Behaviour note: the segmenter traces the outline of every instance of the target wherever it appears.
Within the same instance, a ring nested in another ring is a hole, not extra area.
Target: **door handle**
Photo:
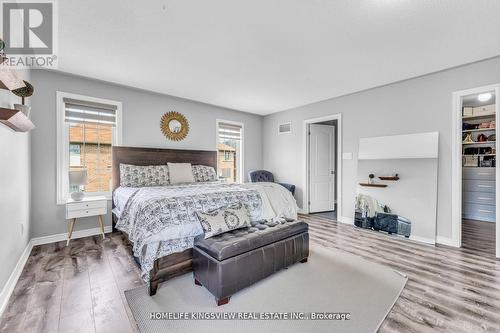
[[[335,175],[335,171],[332,170],[332,171],[329,172],[333,175],[334,173]]]

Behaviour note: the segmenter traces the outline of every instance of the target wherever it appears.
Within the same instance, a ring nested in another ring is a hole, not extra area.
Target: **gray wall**
[[[16,132],[0,123],[0,223],[1,227],[0,238],[0,291],[1,291],[21,256],[29,240],[30,202],[30,160],[29,133]],[[13,103],[20,103],[20,99],[7,90],[0,90],[0,107],[11,108]],[[29,81],[29,72],[22,72],[23,77]]]
[[[362,92],[328,100],[273,114],[265,117],[263,133],[264,137],[263,154],[264,167],[275,173],[279,181],[296,184],[298,188],[296,196],[299,206],[303,206],[304,186],[303,120],[333,114],[342,113],[343,121],[343,152],[352,152],[355,157],[351,160],[343,160],[343,177],[342,204],[343,216],[353,218],[354,202],[356,188],[357,156],[359,138],[376,136],[439,131],[439,151],[437,236],[451,238],[451,160],[452,92],[456,91],[500,82],[500,57],[492,59]],[[292,134],[278,135],[278,124],[292,120]]]
[[[216,150],[216,119],[222,119],[243,122],[245,127],[244,150],[244,162],[245,176],[250,169],[262,168],[262,117],[196,102],[80,77],[54,72],[37,70],[32,72],[32,80],[36,90],[32,100],[33,107],[32,118],[37,127],[32,133],[31,139],[32,177],[32,237],[36,237],[66,232],[64,205],[56,205],[56,91],[60,91],[120,101],[123,103],[123,145],[130,146],[159,147],[164,148]],[[168,141],[160,131],[159,124],[162,114],[172,110],[184,113],[190,124],[189,136],[181,142]],[[92,219],[78,220],[75,230],[86,229],[96,227],[96,221]],[[108,213],[105,224],[110,225],[111,221]]]

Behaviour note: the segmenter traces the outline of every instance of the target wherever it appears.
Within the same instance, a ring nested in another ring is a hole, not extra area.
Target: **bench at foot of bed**
[[[309,245],[308,224],[298,221],[291,221],[280,224],[273,223],[265,227],[260,226],[235,230],[206,239],[196,240],[193,255],[194,283],[205,287],[214,295],[218,306],[227,304],[231,295],[276,272],[298,262],[307,262],[309,251]]]

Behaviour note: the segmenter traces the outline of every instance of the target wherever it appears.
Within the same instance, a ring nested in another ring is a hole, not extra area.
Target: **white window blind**
[[[223,122],[219,122],[218,127],[218,134],[219,140],[241,140],[242,138],[242,126],[234,124],[225,123]]]
[[[80,101],[64,98],[65,108],[65,122],[91,124],[98,124],[116,126],[117,112],[116,106],[103,104]]]

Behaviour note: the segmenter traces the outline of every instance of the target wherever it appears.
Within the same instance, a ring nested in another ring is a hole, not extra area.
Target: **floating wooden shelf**
[[[384,188],[388,186],[387,184],[375,184],[363,183],[359,183],[359,185],[366,187],[373,187]]]
[[[400,179],[398,176],[380,176],[378,177],[380,180],[391,181],[396,181]]]
[[[12,109],[0,108],[0,123],[4,124],[12,129],[17,132],[27,132],[35,128],[34,124],[31,121],[24,113],[18,110]]]

